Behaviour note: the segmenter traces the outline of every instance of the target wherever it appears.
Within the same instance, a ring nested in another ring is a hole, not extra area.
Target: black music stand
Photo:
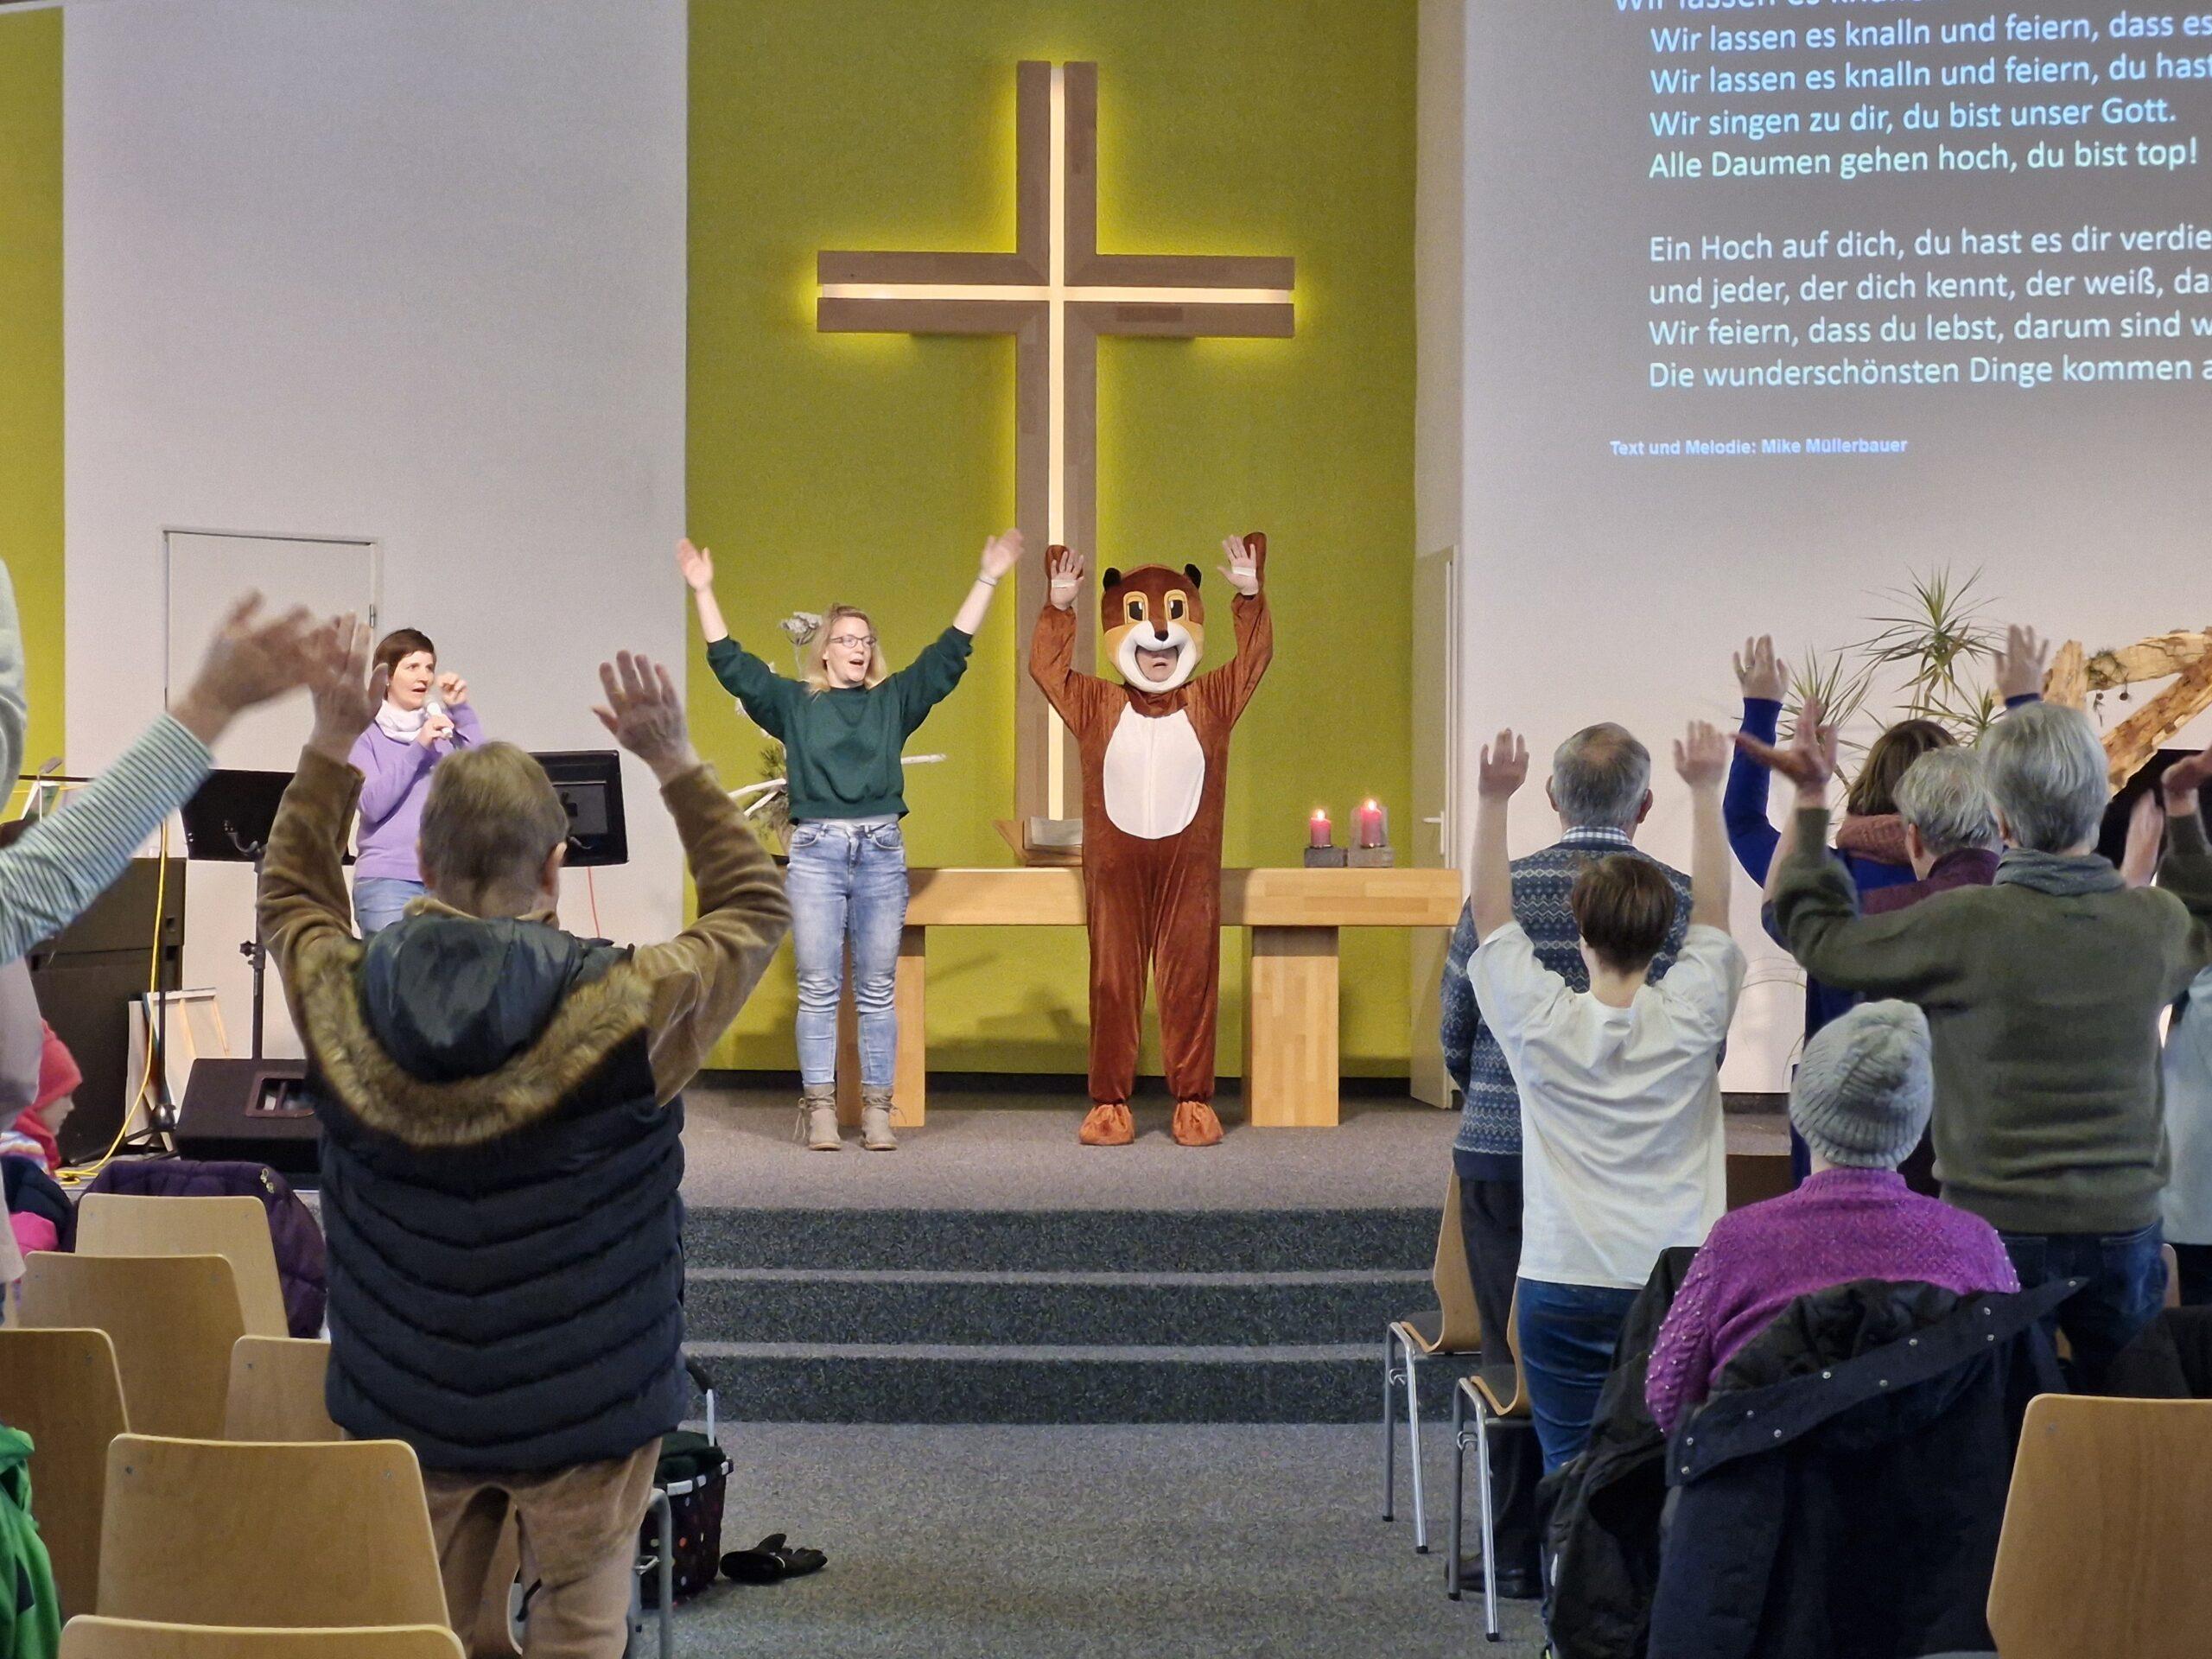
[[[257,893],[263,860],[281,798],[293,775],[284,772],[228,769],[213,771],[181,810],[188,860],[252,863],[257,887],[253,938],[238,947],[251,966],[251,1057],[259,1059],[264,1050],[265,947],[260,926]]]
[[[547,774],[570,820],[566,868],[615,867],[627,862],[626,828],[618,751],[543,752],[533,755]]]

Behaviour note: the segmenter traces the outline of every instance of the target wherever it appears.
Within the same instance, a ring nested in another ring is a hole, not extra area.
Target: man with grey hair
[[[1462,1121],[1452,1153],[1460,1186],[1462,1230],[1484,1332],[1505,1332],[1522,1252],[1521,1101],[1509,1063],[1479,1014],[1467,968],[1478,943],[1471,912],[1464,911],[1452,938],[1441,987],[1441,1037],[1446,1068],[1463,1100]],[[1633,836],[1651,806],[1649,751],[1624,728],[1610,722],[1586,727],[1567,739],[1555,752],[1546,793],[1558,816],[1562,836],[1554,845],[1511,863],[1514,918],[1529,936],[1541,965],[1563,977],[1573,991],[1588,990],[1588,973],[1567,897],[1584,865],[1611,854],[1635,851]],[[1539,1591],[1534,1491],[1541,1468],[1532,1435],[1505,1435],[1497,1440],[1493,1485],[1501,1595],[1534,1597]],[[1681,949],[1690,914],[1689,876],[1662,865],[1675,895],[1675,915],[1649,977],[1662,978]]]
[[[2212,859],[2196,793],[2212,774],[2212,748],[2172,767],[2164,778],[2170,834],[2158,888],[2132,889],[2094,849],[2109,789],[2104,748],[2084,713],[2050,703],[2016,709],[1983,740],[1980,756],[2005,849],[1993,887],[1958,888],[1891,915],[1860,915],[1849,874],[1823,853],[1836,736],[1810,706],[1792,746],[1754,752],[1798,787],[1798,846],[1778,874],[1776,918],[1791,951],[1809,973],[1838,988],[1917,1002],[1929,1015],[1936,1088],[1933,1135],[1943,1198],[1997,1226],[2026,1289],[2060,1277],[2082,1281],[2056,1314],[2072,1344],[2078,1381],[2094,1390],[2112,1359],[2158,1313],[2164,1287],[2158,1206],[2167,1173],[2159,1081],[2158,1016],[2212,961]]]

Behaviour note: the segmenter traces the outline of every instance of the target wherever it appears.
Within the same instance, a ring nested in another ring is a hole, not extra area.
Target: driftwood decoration
[[[2173,632],[2149,638],[2120,650],[2087,653],[2079,641],[2069,641],[2058,651],[2045,681],[2046,700],[2086,709],[2092,694],[2171,677],[2174,683],[2104,734],[2113,787],[2120,788],[2173,735],[2212,705],[2212,629]]]

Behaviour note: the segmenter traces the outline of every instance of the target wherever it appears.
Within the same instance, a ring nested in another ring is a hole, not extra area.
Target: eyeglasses
[[[830,637],[826,642],[830,646],[840,648],[873,648],[877,643],[877,637],[871,633],[859,636],[846,634]]]

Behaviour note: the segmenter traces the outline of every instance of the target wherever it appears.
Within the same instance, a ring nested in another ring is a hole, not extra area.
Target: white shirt
[[[1726,1146],[1717,1061],[1742,987],[1746,960],[1726,931],[1695,924],[1688,930],[1679,957],[1662,981],[1639,988],[1630,1008],[1611,1008],[1541,965],[1526,932],[1515,922],[1483,940],[1467,968],[1483,1016],[1500,1043],[1521,1096],[1524,1230],[1520,1276],[1562,1285],[1641,1289],[1663,1249],[1700,1243],[1726,1208]]]
[[[2164,1235],[2169,1241],[2190,1244],[2212,1243],[2212,969],[2207,969],[2190,985],[2187,1007],[2168,1032],[2164,1055],[2164,1117],[2171,1161],[2171,1176],[2164,1198]]]

